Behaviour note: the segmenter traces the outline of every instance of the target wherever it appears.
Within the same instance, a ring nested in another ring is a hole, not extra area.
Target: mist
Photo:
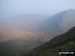
[[[42,54],[41,55],[48,54],[45,56],[47,56],[52,53],[52,50],[55,54],[58,53],[58,52],[55,53],[54,51],[63,49],[63,46],[65,49],[65,45],[67,50],[70,48],[67,49],[67,45],[69,44],[61,45],[65,43],[69,43],[72,44],[68,46],[75,46],[72,39],[74,39],[74,37],[70,37],[75,35],[74,33],[75,28],[72,28],[74,25],[75,27],[75,0],[0,0],[0,56],[27,56],[27,55],[23,55],[27,53],[27,54],[30,55],[28,54],[35,49],[34,55],[32,56],[37,56],[36,52],[37,53],[38,53],[38,56],[40,56],[40,53]],[[68,32],[67,31],[71,28],[74,29],[70,31],[72,32],[72,34],[66,33],[68,34],[64,34],[62,33]],[[44,49],[47,51],[43,52],[45,50],[41,49],[44,45],[42,44],[48,44],[45,46],[46,48],[47,46],[49,47]],[[42,45],[41,47],[39,50],[39,48],[38,47],[39,52],[37,52],[36,51],[36,47],[40,46],[41,45]],[[49,48],[51,45],[49,44],[54,43],[56,44],[51,44],[54,45],[52,48]],[[71,38],[72,42],[67,42],[67,40],[70,40]],[[57,48],[60,47],[58,44],[58,42],[61,46],[61,48]],[[40,49],[42,50],[42,52],[40,52]],[[53,48],[54,47],[56,47],[56,48],[57,49]],[[52,42],[49,41],[53,40],[52,41]],[[30,52],[29,53],[28,53],[26,52]],[[55,46],[59,46],[57,47]],[[72,47],[71,49],[73,49]],[[59,34],[62,34],[62,35]]]
[[[69,9],[75,9],[75,2],[74,4],[75,1],[73,0],[60,0],[62,1],[58,0],[0,0],[0,9],[1,7],[0,12],[1,12],[0,15],[1,13],[2,17],[6,17],[13,16],[19,14],[33,14],[46,15],[52,15],[61,11]]]
[[[41,21],[42,21],[55,14],[61,11],[69,9],[75,9],[75,5],[74,7],[75,3],[74,4],[75,1],[73,0],[61,0],[63,1],[57,0],[36,0],[38,1],[32,0],[0,0],[0,9],[1,7],[0,12],[0,25],[3,26],[18,28],[26,28],[24,27],[29,28],[30,28],[30,26],[32,26]],[[34,27],[31,27],[31,29],[32,28]]]

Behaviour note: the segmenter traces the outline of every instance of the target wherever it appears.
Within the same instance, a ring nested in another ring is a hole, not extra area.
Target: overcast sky
[[[75,9],[75,0],[0,0],[0,15],[3,16],[12,16],[18,14],[36,14],[47,15],[51,15],[59,12],[64,10],[71,9]]]

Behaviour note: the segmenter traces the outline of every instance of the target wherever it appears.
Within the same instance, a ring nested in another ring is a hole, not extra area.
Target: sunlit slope
[[[49,40],[51,37],[48,35],[42,32],[27,32],[23,30],[16,29],[12,28],[0,27],[0,42],[2,42],[15,39],[21,39],[26,40],[37,41],[41,41],[45,42]]]
[[[13,29],[8,28],[4,27],[0,27],[0,43],[2,41],[13,40],[11,39],[15,39],[19,38],[17,39],[21,38],[19,39],[29,40],[34,39],[35,35],[31,32],[25,32],[21,30]]]

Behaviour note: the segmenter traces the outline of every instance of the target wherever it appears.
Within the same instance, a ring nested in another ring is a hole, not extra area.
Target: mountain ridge
[[[25,54],[23,55],[30,56],[59,56],[58,52],[61,51],[75,51],[75,27],[72,28],[68,31],[65,33],[61,35],[57,36],[53,39],[48,42],[45,43],[45,44],[34,49],[30,52],[29,53],[31,54]]]
[[[53,36],[51,37],[55,37],[53,35],[57,36],[58,35],[64,33],[74,26],[75,24],[75,18],[74,20],[75,16],[75,10],[71,9],[67,10],[66,10],[58,13],[52,16],[45,20],[38,23],[36,27],[37,27],[38,31],[43,32],[49,33]]]

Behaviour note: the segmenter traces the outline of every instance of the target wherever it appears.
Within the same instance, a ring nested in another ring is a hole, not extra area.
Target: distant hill
[[[64,33],[65,32],[75,25],[75,10],[71,9],[67,10],[66,10],[58,13],[45,20],[38,23],[36,27],[37,27],[37,29],[41,32],[46,32],[52,34],[52,36],[55,35],[55,36],[61,34],[59,33]]]
[[[25,56],[60,56],[58,52],[61,51],[75,51],[75,27],[72,28],[67,32],[61,35],[55,37],[55,38],[48,42],[43,45],[40,46],[34,49],[30,52],[27,54],[22,55]],[[29,55],[29,53],[30,53],[30,54]]]
[[[35,29],[34,25],[38,22],[43,20],[49,17],[47,16],[49,15],[45,15],[31,14],[22,14],[20,15],[16,15],[5,18],[0,18],[0,26],[4,26],[9,28],[9,27],[18,29],[22,29],[26,31],[34,31]]]

